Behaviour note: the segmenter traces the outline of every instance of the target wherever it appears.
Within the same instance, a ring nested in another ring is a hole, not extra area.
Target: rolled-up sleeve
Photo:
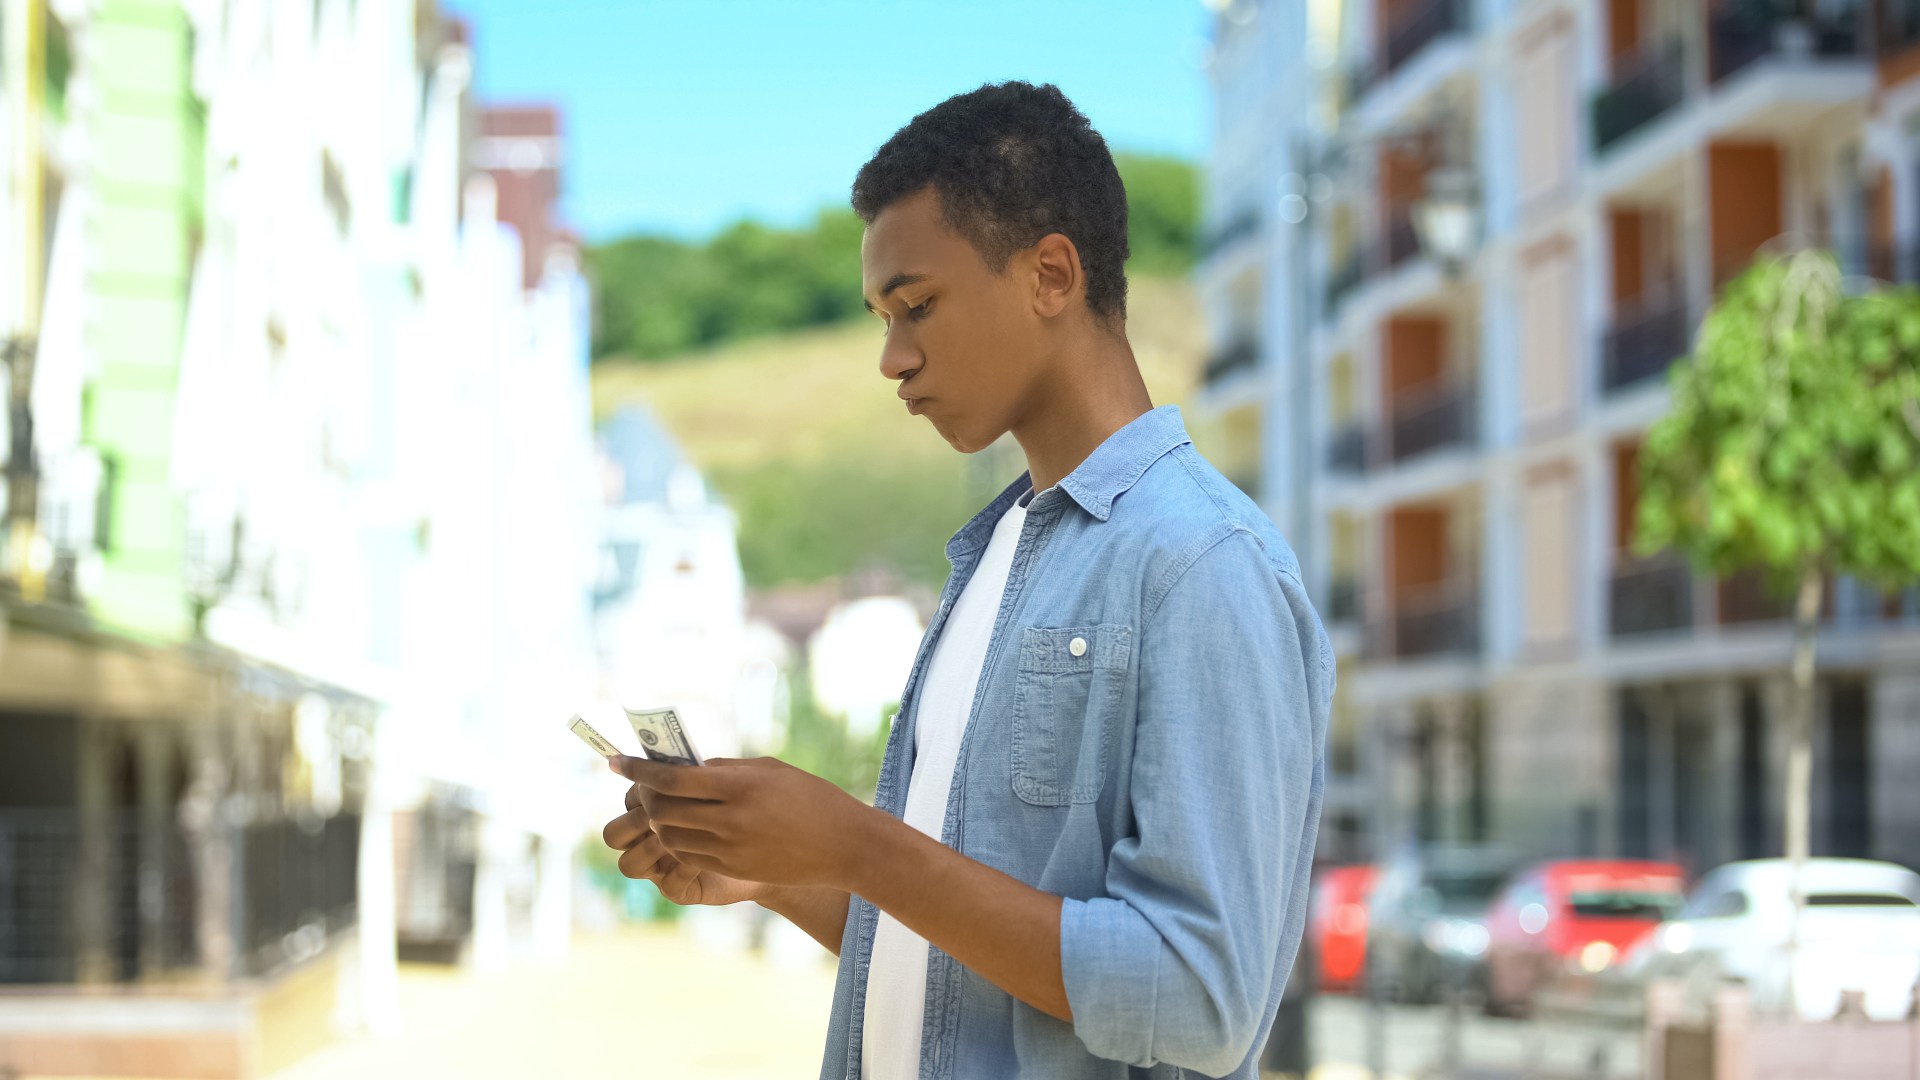
[[[1109,854],[1104,897],[1064,900],[1061,916],[1061,964],[1075,1033],[1093,1054],[1139,1066],[1166,1062],[1214,1076],[1231,1072],[1253,1053],[1279,963],[1292,961],[1304,925],[1308,869],[1319,816],[1327,694],[1332,691],[1323,632],[1295,577],[1274,569],[1254,533],[1236,527],[1181,567],[1143,622],[1130,791],[1136,833],[1115,843]]]

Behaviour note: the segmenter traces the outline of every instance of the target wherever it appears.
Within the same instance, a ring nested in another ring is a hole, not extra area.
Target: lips
[[[905,401],[907,410],[910,414],[917,415],[920,413],[924,400],[920,398],[909,398]]]

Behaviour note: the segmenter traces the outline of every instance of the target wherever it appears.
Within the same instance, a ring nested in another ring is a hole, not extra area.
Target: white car
[[[1813,858],[1804,863],[1801,882],[1806,899],[1793,960],[1792,994],[1798,1015],[1810,1020],[1830,1019],[1839,1007],[1843,990],[1863,990],[1868,1017],[1892,1021],[1906,1017],[1920,973],[1920,874],[1897,864],[1857,859]],[[1663,923],[1628,955],[1623,966],[1638,978],[1665,977],[1706,967],[1721,976],[1745,979],[1755,1008],[1773,1010],[1785,1006],[1789,929],[1792,923],[1791,866],[1784,858],[1727,863],[1702,877],[1675,918]]]

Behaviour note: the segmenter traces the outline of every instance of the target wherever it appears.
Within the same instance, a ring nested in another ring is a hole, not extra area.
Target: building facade
[[[427,1],[376,0],[206,4],[169,0],[0,0],[0,145],[6,148],[0,311],[9,389],[5,526],[0,542],[0,982],[20,988],[0,1009],[0,1072],[259,1076],[316,1044],[338,1025],[391,1026],[396,949],[413,944],[483,963],[565,944],[582,761],[562,730],[568,704],[593,692],[592,579],[598,527],[587,372],[588,298],[575,247],[555,219],[561,129],[550,109],[488,110],[473,99],[468,30]]]
[[[1829,247],[1851,271],[1910,283],[1920,208],[1920,6],[1897,0],[1750,5],[1728,0],[1367,0],[1359,3],[1222,5],[1212,72],[1221,114],[1215,168],[1260,155],[1234,141],[1297,142],[1289,126],[1310,125],[1308,165],[1266,176],[1242,166],[1235,181],[1256,195],[1233,204],[1216,185],[1202,287],[1222,326],[1247,326],[1250,360],[1212,369],[1204,400],[1218,410],[1260,403],[1258,430],[1289,427],[1307,456],[1286,456],[1287,436],[1260,439],[1263,489],[1277,521],[1304,521],[1303,565],[1342,654],[1332,770],[1352,797],[1328,802],[1329,858],[1365,858],[1404,841],[1492,842],[1529,854],[1674,857],[1692,870],[1781,850],[1790,629],[1784,605],[1744,577],[1713,581],[1672,555],[1632,555],[1637,448],[1668,405],[1662,373],[1685,351],[1718,289],[1768,244]],[[1904,779],[1920,767],[1920,593],[1882,596],[1846,579],[1834,582],[1820,634],[1813,804],[1814,853],[1920,861],[1920,803]],[[1235,36],[1282,42],[1302,31],[1312,89],[1279,110],[1236,90]],[[1438,207],[1455,200],[1470,208],[1470,247],[1443,251]],[[1303,310],[1305,328],[1273,312]]]

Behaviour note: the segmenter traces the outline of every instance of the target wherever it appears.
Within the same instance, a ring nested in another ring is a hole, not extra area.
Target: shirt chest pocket
[[[1016,795],[1032,805],[1054,806],[1094,801],[1101,792],[1130,665],[1131,626],[1111,623],[1062,628],[1026,627],[1021,634],[1011,727],[1011,782]]]

